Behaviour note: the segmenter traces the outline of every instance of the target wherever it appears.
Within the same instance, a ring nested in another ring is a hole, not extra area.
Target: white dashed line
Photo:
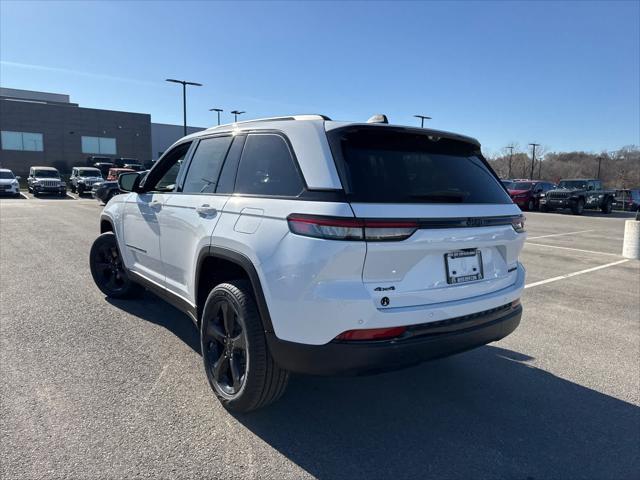
[[[526,242],[526,245],[545,247],[565,250],[574,251],[585,253],[605,255],[611,256],[620,257],[620,255],[606,252],[594,251],[560,246],[543,244]]]
[[[627,259],[619,260],[619,261],[579,271],[559,276],[540,281],[525,285],[525,289],[553,282],[564,279],[583,274],[588,273],[602,269],[621,264],[630,261]]]

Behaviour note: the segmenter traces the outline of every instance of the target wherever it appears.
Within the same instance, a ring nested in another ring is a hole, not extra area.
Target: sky
[[[516,143],[523,152],[532,141],[542,144],[547,151],[604,151],[640,143],[640,1],[502,2],[182,2],[160,1],[128,2],[19,2],[0,0],[0,86],[70,94],[71,101],[86,107],[150,113],[154,122],[182,124],[181,86],[164,82],[169,77],[204,83],[188,90],[188,124],[198,126],[213,126],[217,121],[210,107],[224,108],[223,122],[232,121],[231,109],[245,110],[244,119],[305,113],[321,113],[338,120],[363,121],[374,114],[385,113],[393,124],[417,125],[414,113],[432,116],[427,126],[478,137],[486,155],[498,154],[506,145]]]

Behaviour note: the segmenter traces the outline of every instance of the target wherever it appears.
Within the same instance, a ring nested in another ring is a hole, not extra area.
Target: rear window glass
[[[462,203],[501,204],[512,202],[498,180],[481,159],[478,146],[464,142],[428,136],[423,134],[373,127],[330,131],[328,135],[349,200],[356,202],[387,203]]]

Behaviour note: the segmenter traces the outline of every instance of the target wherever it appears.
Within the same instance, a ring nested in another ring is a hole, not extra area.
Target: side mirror
[[[20,176],[16,176],[15,179],[17,180],[21,180],[22,177]]]
[[[118,186],[121,191],[126,192],[133,192],[137,191],[138,186],[140,182],[140,176],[138,172],[126,172],[119,175],[118,180]]]

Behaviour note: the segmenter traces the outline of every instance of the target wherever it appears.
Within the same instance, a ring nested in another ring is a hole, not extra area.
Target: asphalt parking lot
[[[98,202],[91,200],[90,198],[0,200],[0,478],[27,478],[390,478],[631,479],[640,476],[640,262],[621,258],[625,214],[604,215],[590,212],[581,217],[564,214],[527,213],[528,240],[521,259],[528,271],[522,324],[510,337],[483,348],[402,371],[369,377],[347,378],[294,377],[283,399],[267,409],[239,417],[225,412],[210,391],[201,364],[197,333],[186,316],[147,293],[143,301],[109,301],[94,286],[88,267],[88,250],[97,233]]]

